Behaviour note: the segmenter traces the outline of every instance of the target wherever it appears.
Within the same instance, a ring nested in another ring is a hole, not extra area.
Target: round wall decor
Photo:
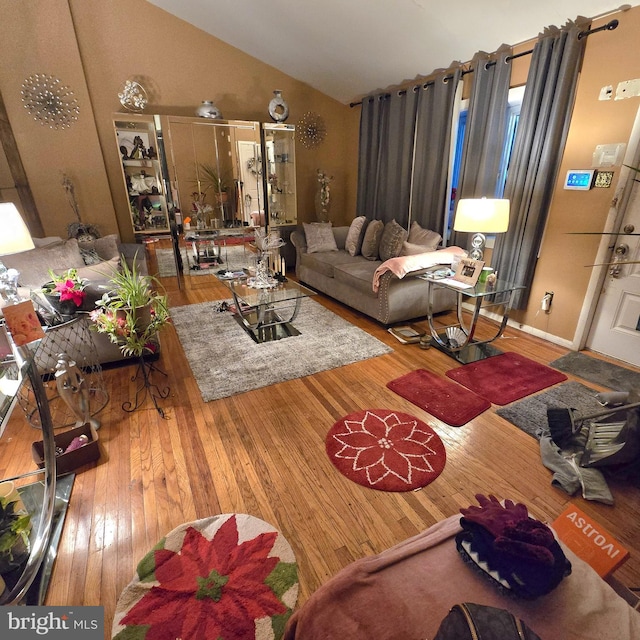
[[[24,105],[35,120],[53,129],[68,128],[78,119],[79,107],[77,101],[73,96],[73,92],[69,87],[62,85],[61,81],[53,76],[42,74],[35,74],[30,76],[23,82],[21,92]]]
[[[298,139],[305,148],[310,149],[315,148],[323,142],[326,134],[326,128],[323,119],[318,115],[312,112],[306,112],[297,126]]]
[[[121,104],[126,110],[138,113],[143,111],[148,102],[148,98],[145,88],[139,83],[133,80],[126,80],[121,91],[117,94]]]

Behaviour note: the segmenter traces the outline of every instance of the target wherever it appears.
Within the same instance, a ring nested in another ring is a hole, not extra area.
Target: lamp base
[[[484,251],[486,243],[486,238],[484,234],[480,233],[475,233],[471,240],[471,246],[469,254],[469,258],[476,260],[482,260],[484,255]]]

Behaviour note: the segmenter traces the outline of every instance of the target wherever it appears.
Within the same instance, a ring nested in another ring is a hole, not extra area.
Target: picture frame
[[[452,279],[468,285],[472,287],[476,285],[485,263],[484,261],[467,258],[462,258],[458,264],[454,275]]]

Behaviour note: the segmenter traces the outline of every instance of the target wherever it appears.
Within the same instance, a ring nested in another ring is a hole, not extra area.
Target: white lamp
[[[477,260],[482,259],[486,242],[485,234],[503,233],[507,231],[509,222],[509,213],[510,207],[508,199],[489,199],[484,197],[476,199],[461,199],[458,203],[453,227],[455,231],[475,233],[471,240],[470,257]]]
[[[9,255],[33,249],[34,245],[31,235],[14,203],[0,203],[0,228],[2,232],[0,236],[0,256]],[[9,302],[15,302],[19,300],[17,293],[17,282],[19,274],[16,269],[7,269],[0,261],[0,295]]]

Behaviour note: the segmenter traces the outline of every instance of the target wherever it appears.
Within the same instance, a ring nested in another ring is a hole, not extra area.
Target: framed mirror
[[[264,225],[264,213],[260,127],[259,122],[233,121],[174,116],[160,116],[167,148],[168,166],[174,201],[180,209],[183,226],[200,230],[231,229]]]

